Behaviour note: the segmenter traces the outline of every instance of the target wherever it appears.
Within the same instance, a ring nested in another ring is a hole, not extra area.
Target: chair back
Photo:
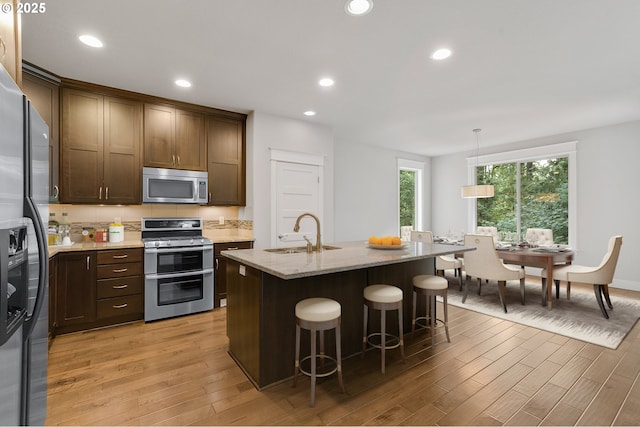
[[[554,242],[552,229],[536,228],[528,228],[525,233],[525,241],[531,243],[536,244],[542,246],[548,245],[552,245]]]
[[[609,239],[608,250],[603,259],[603,260],[596,270],[597,275],[594,280],[598,279],[592,283],[603,284],[607,284],[612,283],[622,243],[622,235],[617,236],[614,236]]]
[[[472,234],[465,234],[464,239],[464,246],[476,247],[476,250],[470,251],[464,253],[464,264],[466,273],[472,277],[479,277],[494,280],[501,280],[496,277],[501,277],[504,267],[495,251],[495,244],[492,235]]]
[[[489,235],[493,237],[494,241],[494,245],[498,243],[499,239],[499,234],[497,228],[492,226],[478,226],[476,229],[476,234],[483,235]]]
[[[418,242],[433,243],[433,236],[431,231],[411,231],[411,242]]]

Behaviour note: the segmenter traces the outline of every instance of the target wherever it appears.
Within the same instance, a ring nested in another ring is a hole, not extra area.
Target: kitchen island
[[[336,243],[320,253],[294,252],[272,252],[262,249],[223,251],[222,255],[227,257],[227,330],[230,354],[259,390],[293,376],[295,341],[295,306],[298,301],[311,297],[325,297],[335,299],[342,306],[342,357],[348,357],[361,352],[363,325],[363,290],[365,286],[379,283],[392,284],[402,289],[404,296],[403,306],[404,330],[410,332],[412,299],[412,277],[421,274],[434,274],[434,256],[474,250],[470,247],[414,242],[405,244],[399,249],[372,249],[364,241]],[[379,328],[379,312],[375,311],[369,316],[370,325]],[[325,343],[329,354],[336,350],[330,346],[336,340],[329,331]],[[397,321],[390,315],[387,321],[388,332],[397,331]],[[302,349],[309,349],[308,334],[302,334]]]

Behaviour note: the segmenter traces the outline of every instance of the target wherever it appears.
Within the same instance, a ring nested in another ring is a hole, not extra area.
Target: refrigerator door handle
[[[31,199],[28,197],[24,199],[24,208],[25,216],[31,219],[33,223],[38,249],[39,265],[38,288],[33,312],[24,322],[23,336],[26,338],[30,336],[38,319],[40,312],[44,303],[45,286],[47,278],[48,262],[47,246],[43,231],[44,227],[39,215],[36,207]]]

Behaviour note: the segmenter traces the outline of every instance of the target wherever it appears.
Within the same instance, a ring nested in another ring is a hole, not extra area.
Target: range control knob
[[[194,240],[192,237],[190,240],[190,241],[191,246],[194,242]]]
[[[203,245],[204,243],[204,238],[201,238],[200,241]]]
[[[159,241],[155,241],[154,244],[157,248],[158,247],[160,246],[160,242]]]

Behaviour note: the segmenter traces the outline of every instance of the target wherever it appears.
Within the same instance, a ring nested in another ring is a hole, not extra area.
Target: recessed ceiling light
[[[442,48],[437,50],[432,53],[431,58],[435,60],[442,60],[447,58],[452,55],[452,51],[446,48]]]
[[[315,116],[317,112],[309,110],[302,113],[306,116]]]
[[[320,86],[327,87],[333,86],[335,82],[334,81],[333,79],[329,78],[321,78],[318,83]]]
[[[345,7],[346,12],[351,15],[355,16],[359,16],[364,15],[370,12],[373,7],[373,0],[347,0]]]
[[[188,81],[183,79],[179,79],[175,81],[175,83],[176,85],[182,87],[187,88],[192,86],[191,82]]]
[[[85,34],[86,35],[83,35],[79,36],[79,40],[83,43],[89,46],[97,48],[102,47],[103,47],[103,43],[99,39],[94,36]]]

